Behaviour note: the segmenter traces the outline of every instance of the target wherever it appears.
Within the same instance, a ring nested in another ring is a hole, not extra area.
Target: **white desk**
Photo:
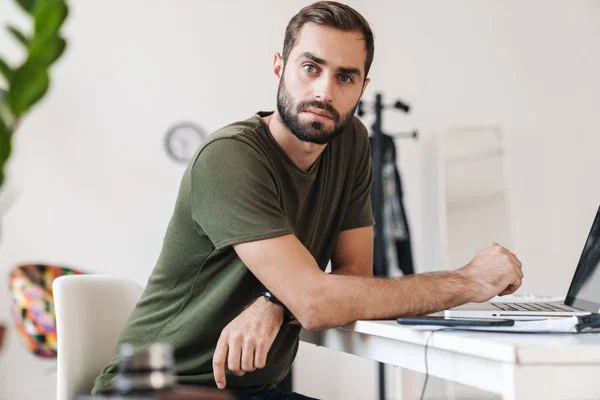
[[[501,395],[505,400],[538,399],[550,400],[555,399],[600,399],[600,334],[560,334],[556,335],[491,333],[483,332],[454,332],[443,331],[434,333],[430,341],[427,355],[429,375],[467,385]],[[354,324],[321,332],[302,332],[301,340],[310,343],[396,366],[397,370],[398,400],[405,394],[406,377],[403,378],[403,369],[425,373],[424,353],[426,340],[430,333],[400,326],[394,321],[359,321]]]

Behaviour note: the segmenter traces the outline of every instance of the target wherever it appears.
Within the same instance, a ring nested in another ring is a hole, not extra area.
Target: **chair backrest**
[[[71,400],[75,395],[89,394],[97,377],[116,352],[116,346],[121,330],[142,294],[142,288],[134,282],[126,278],[102,275],[75,275],[56,278],[53,284],[53,291],[56,316],[57,338],[57,400]]]

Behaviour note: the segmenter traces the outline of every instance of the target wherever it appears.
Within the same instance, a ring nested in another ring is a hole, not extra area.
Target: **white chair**
[[[53,283],[53,292],[56,316],[57,338],[57,400],[71,400],[75,395],[89,394],[97,377],[116,352],[116,345],[121,330],[142,294],[142,288],[131,280],[121,277],[98,275],[70,275],[57,278]]]

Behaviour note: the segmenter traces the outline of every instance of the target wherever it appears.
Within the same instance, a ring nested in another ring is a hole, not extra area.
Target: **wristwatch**
[[[283,320],[283,324],[289,323],[292,322],[296,320],[295,316],[290,312],[284,304],[280,301],[271,293],[267,290],[266,290],[262,292],[262,297],[263,297],[268,301],[278,305],[282,307],[284,311]]]

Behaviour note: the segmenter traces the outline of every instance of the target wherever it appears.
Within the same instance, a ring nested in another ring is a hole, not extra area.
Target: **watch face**
[[[166,134],[165,141],[166,151],[170,158],[177,162],[186,163],[191,160],[196,151],[206,136],[206,133],[203,129],[196,125],[191,123],[179,123],[171,128]]]

